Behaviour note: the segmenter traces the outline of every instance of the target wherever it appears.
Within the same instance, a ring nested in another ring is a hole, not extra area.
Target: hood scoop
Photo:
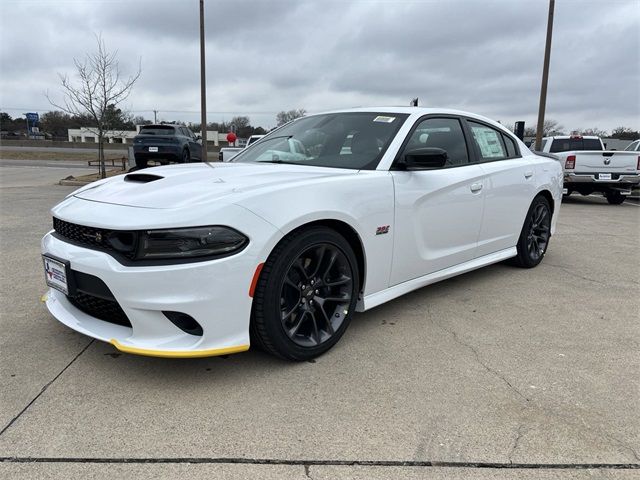
[[[124,178],[124,182],[147,183],[151,182],[165,178],[158,175],[153,174],[141,173],[133,173],[127,174]]]

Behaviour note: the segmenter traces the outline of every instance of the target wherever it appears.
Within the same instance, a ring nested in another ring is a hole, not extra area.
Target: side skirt
[[[358,303],[357,311],[364,311],[380,305],[412,291],[437,282],[495,263],[508,259],[517,255],[517,251],[516,246],[483,256],[461,264],[434,272],[430,274],[410,280],[375,293],[365,296],[363,300]]]

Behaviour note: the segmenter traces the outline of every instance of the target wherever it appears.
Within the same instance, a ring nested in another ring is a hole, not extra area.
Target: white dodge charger
[[[121,351],[151,356],[190,357],[219,355],[245,351],[253,343],[268,352],[290,360],[307,360],[328,351],[343,335],[355,311],[365,311],[415,289],[507,258],[520,267],[534,267],[543,260],[561,206],[562,170],[558,161],[534,154],[508,130],[487,118],[459,111],[409,107],[344,110],[303,117],[275,130],[236,156],[231,163],[189,164],[153,168],[92,183],[74,192],[52,209],[53,229],[41,241],[46,281],[50,288],[44,298],[51,315],[72,329],[112,344]]]

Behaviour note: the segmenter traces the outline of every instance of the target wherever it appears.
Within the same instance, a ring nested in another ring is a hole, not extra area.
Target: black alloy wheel
[[[181,163],[189,163],[190,161],[190,154],[188,150],[188,149],[185,148],[183,151],[181,161]]]
[[[349,243],[338,233],[326,227],[312,227],[285,238],[276,248],[263,267],[255,291],[251,325],[252,341],[266,351],[282,358],[299,361],[314,358],[330,349],[340,338],[348,326],[357,301],[359,278],[356,257]]]
[[[517,255],[512,262],[521,267],[530,268],[537,266],[542,260],[547,250],[549,244],[551,233],[551,209],[548,201],[543,196],[539,196],[534,199],[527,214],[519,239],[517,246]]]
[[[329,340],[340,327],[350,306],[353,288],[353,278],[350,265],[344,253],[333,244],[324,243],[313,246],[304,251],[292,263],[282,282],[280,301],[282,326],[288,337],[296,344],[303,347],[317,346]]]

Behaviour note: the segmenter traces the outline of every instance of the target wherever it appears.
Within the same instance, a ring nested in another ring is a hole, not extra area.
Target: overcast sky
[[[294,0],[234,1],[205,0],[207,73],[207,107],[209,121],[230,120],[233,115],[249,115],[254,126],[273,127],[277,111],[304,107],[309,112],[354,106],[407,105],[411,97],[420,97],[420,105],[462,109],[486,115],[510,126],[518,119],[534,125],[537,115],[548,6],[548,0],[392,0],[384,1]],[[200,121],[198,0],[0,0],[0,109],[15,117],[27,111],[45,112],[52,109],[43,92],[60,95],[58,73],[73,73],[73,59],[95,48],[94,32],[101,33],[109,50],[117,50],[123,72],[133,72],[141,58],[142,75],[125,105],[132,113],[153,119],[152,109],[159,110],[158,120]],[[556,0],[547,112],[547,117],[559,121],[567,129],[594,127],[609,130],[621,125],[640,130],[640,0]]]

